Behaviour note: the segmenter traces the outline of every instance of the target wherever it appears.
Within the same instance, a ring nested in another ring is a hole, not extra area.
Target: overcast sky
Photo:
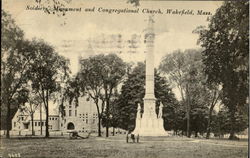
[[[123,34],[136,33],[141,33],[146,27],[146,20],[149,14],[121,14],[111,14],[96,12],[92,13],[80,12],[67,12],[65,16],[61,17],[46,14],[42,11],[26,10],[27,5],[34,5],[36,0],[3,0],[3,8],[13,15],[13,17],[18,25],[24,30],[26,38],[30,39],[34,37],[41,38],[55,46],[58,50],[62,50],[61,45],[64,40],[72,40],[79,44],[72,45],[68,51],[60,51],[58,52],[71,60],[71,68],[73,72],[77,72],[77,58],[80,52],[84,55],[81,51],[85,49],[88,38],[103,33],[119,33]],[[177,49],[181,49],[198,48],[196,44],[198,36],[192,32],[198,25],[207,25],[207,16],[199,15],[181,15],[155,14],[155,28],[157,35],[155,41],[155,53],[156,57],[155,62],[155,67],[159,64],[161,57],[170,52]],[[164,11],[167,9],[183,9],[196,11],[201,10],[208,11],[214,14],[215,10],[221,5],[221,2],[215,1],[211,2],[207,1],[141,1],[140,10],[145,8],[154,9],[160,9]],[[113,0],[100,1],[72,0],[71,3],[67,4],[67,7],[82,7],[82,9],[95,7],[96,9],[100,7],[105,8],[111,8],[124,9],[122,8],[136,9],[130,4],[126,3],[126,0]],[[137,59],[142,61],[145,59],[144,54],[137,54]]]
[[[97,11],[89,13],[83,11],[85,8],[109,8],[122,9],[126,8],[131,9],[137,9],[132,5],[125,2],[128,0],[107,0],[103,1],[97,0],[65,0],[71,3],[65,3],[67,7],[81,7],[82,11],[80,12],[67,12],[65,16],[59,16],[51,14],[47,14],[42,11],[26,10],[27,5],[36,5],[35,0],[3,0],[3,9],[9,12],[15,20],[17,24],[25,33],[25,37],[29,39],[36,38],[41,38],[53,45],[60,54],[70,59],[72,72],[75,73],[78,68],[78,55],[84,56],[83,50],[86,50],[87,43],[87,39],[102,34],[120,33],[124,35],[134,33],[141,34],[146,27],[146,20],[149,14],[137,13],[139,14],[115,14],[101,13]],[[199,15],[179,15],[157,14],[154,16],[155,22],[155,29],[156,33],[155,46],[155,68],[159,65],[161,58],[165,55],[177,49],[181,49],[200,48],[197,44],[198,35],[191,33],[197,26],[209,24],[206,20],[209,16]],[[195,14],[199,9],[214,14],[217,8],[221,6],[222,2],[214,1],[141,1],[139,8],[141,12],[143,8],[154,9],[161,9],[164,13],[167,9],[180,10],[184,9],[189,10],[193,10]],[[126,55],[122,56],[125,61],[132,60],[141,61],[145,60],[145,53],[137,53],[133,57]],[[74,42],[67,51],[63,51],[62,44],[64,40],[70,40]],[[41,0],[45,2],[49,0]]]

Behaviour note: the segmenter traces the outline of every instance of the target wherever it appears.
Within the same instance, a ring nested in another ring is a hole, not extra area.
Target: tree
[[[76,80],[78,80],[79,85],[75,85],[82,87],[81,90],[84,93],[86,91],[88,96],[93,100],[96,106],[98,115],[98,135],[100,138],[101,134],[101,122],[102,120],[105,103],[104,97],[102,93],[103,85],[100,75],[102,67],[100,65],[102,58],[101,56],[96,56],[86,59],[82,59],[80,65],[81,63],[81,67],[80,70],[77,75]],[[101,105],[100,103],[101,100]]]
[[[159,69],[162,73],[167,75],[172,84],[177,87],[181,95],[181,101],[186,107],[186,119],[187,123],[186,130],[187,128],[187,133],[186,133],[189,138],[190,135],[190,102],[191,98],[190,88],[192,88],[191,83],[194,79],[194,75],[193,77],[192,72],[194,69],[194,65],[198,64],[199,66],[199,50],[187,50],[183,52],[182,53],[179,49],[170,54],[165,56],[161,63],[159,67]]]
[[[249,1],[227,1],[217,10],[215,14],[211,19],[208,29],[202,28],[196,30],[200,36],[199,41],[204,49],[202,52],[203,56],[203,62],[205,66],[204,70],[208,77],[208,82],[222,85],[222,102],[228,107],[230,114],[230,126],[231,130],[229,139],[235,139],[235,123],[236,119],[235,116],[238,106],[242,106],[246,103],[248,96],[249,88],[248,90],[249,70],[249,62],[248,64],[249,56]]]
[[[65,107],[64,105],[65,101],[68,101],[70,105],[71,105],[74,100],[75,106],[75,107],[79,106],[79,100],[78,102],[79,97],[84,96],[85,92],[84,90],[84,86],[80,83],[79,76],[73,76],[75,77],[70,77],[66,80],[65,85],[65,86],[61,88],[61,96],[58,98],[61,98],[59,102],[59,111],[61,114],[62,119],[64,119],[65,113]]]
[[[32,133],[33,136],[34,134],[34,114],[37,109],[38,106],[41,105],[42,102],[38,95],[33,92],[32,91],[31,86],[27,83],[28,84],[23,84],[21,89],[18,93],[17,97],[15,98],[16,102],[16,104],[19,104],[19,107],[18,107],[21,112],[25,112],[28,113],[31,119]]]
[[[126,73],[126,69],[127,67],[125,63],[123,62],[121,58],[114,54],[110,54],[106,56],[105,56],[102,64],[103,68],[102,70],[103,70],[100,77],[101,77],[103,84],[104,94],[106,109],[105,108],[106,124],[106,137],[110,136],[109,135],[110,117],[110,100],[112,97],[114,91],[121,82]]]
[[[29,114],[31,118],[32,134],[33,135],[35,135],[34,130],[34,114],[38,107],[41,106],[42,102],[41,98],[36,94],[33,91],[33,93],[31,92],[27,92],[29,93],[28,95],[28,99],[27,101],[28,105],[26,105],[24,110]]]
[[[121,90],[121,93],[115,103],[118,106],[115,106],[118,112],[117,124],[120,128],[131,131],[134,129],[138,102],[142,107],[143,110],[143,100],[145,93],[145,64],[141,63],[138,63],[137,65],[128,76],[127,80],[123,83]],[[164,109],[173,104],[177,101],[174,97],[174,95],[169,87],[168,83],[166,81],[162,76],[161,78],[159,74],[156,70],[155,73],[155,95],[157,100],[156,103],[156,110],[158,114],[160,102],[162,102],[164,106]],[[168,121],[165,113],[163,113],[163,117],[165,121],[164,124],[168,126]]]
[[[111,101],[111,125],[113,128],[113,137],[115,134],[115,128],[119,127],[118,126],[119,112],[117,107],[116,100],[118,98],[115,98],[115,99]]]
[[[187,108],[186,112],[187,112],[186,118],[187,122],[187,136],[189,137],[191,136],[191,132],[194,131],[196,137],[198,136],[198,132],[203,133],[206,126],[207,103],[208,99],[201,96],[207,93],[206,88],[204,84],[205,78],[204,74],[202,72],[202,68],[201,55],[199,51],[190,51],[192,52],[187,52],[185,60],[186,60],[186,64],[184,69],[183,80],[183,84],[185,85],[186,103],[184,102],[182,103],[186,104]]]
[[[14,112],[16,111],[19,104],[16,99],[19,95],[22,88],[22,85],[26,83],[28,78],[27,77],[27,72],[32,64],[32,59],[34,59],[34,55],[32,53],[30,49],[30,41],[24,40],[23,36],[23,32],[15,23],[15,22],[9,14],[2,10],[2,24],[1,29],[2,33],[1,48],[1,83],[2,81],[1,88],[1,100],[2,102],[1,111],[4,112],[6,111],[6,115],[4,114],[1,113],[1,120],[6,116],[6,126],[7,132],[6,137],[8,138],[10,137],[9,132],[11,124],[11,120],[12,116],[11,113],[11,109],[14,108]]]
[[[63,104],[64,100],[68,100],[70,105],[73,102],[71,101],[75,101],[75,105],[78,106],[78,99],[79,97],[84,95],[85,94],[80,92],[84,92],[85,88],[80,82],[79,76],[75,76],[75,77],[70,78],[66,81],[66,85],[64,91],[62,99],[63,100],[62,102]],[[64,117],[64,114],[63,115]]]
[[[185,105],[186,117],[183,119],[186,120],[186,125],[182,127],[186,128],[186,134],[189,138],[193,129],[197,137],[197,132],[204,132],[205,126],[210,130],[210,122],[212,115],[213,110],[218,100],[218,86],[212,85],[206,83],[207,77],[205,73],[204,75],[203,68],[204,66],[202,62],[201,50],[190,50],[185,50],[183,53],[179,50],[175,51],[171,54],[166,55],[162,61],[159,68],[161,72],[167,76],[171,82],[173,86],[177,87],[180,93],[181,97],[181,105]],[[183,112],[183,108],[181,108],[179,112]],[[198,122],[203,120],[203,124]]]
[[[213,121],[211,131],[215,133],[215,135],[220,136],[224,136],[222,135],[226,134],[230,133],[231,129],[231,125],[230,121],[231,121],[230,117],[230,113],[229,109],[225,106],[222,106],[222,107],[219,111],[215,116],[215,120]],[[238,133],[244,131],[248,126],[248,111],[249,105],[247,104],[243,105],[245,106],[238,107],[236,112],[235,115],[235,124],[234,129],[236,133]]]
[[[118,105],[117,108],[121,110],[118,111],[120,116],[118,122],[118,126],[123,129],[132,131],[134,127],[136,114],[137,105],[139,102],[142,106],[143,104],[143,98],[145,94],[145,90],[143,86],[145,85],[145,64],[141,63],[138,63],[137,65],[128,76],[128,77],[123,84],[121,88],[121,93],[119,96],[116,104]]]
[[[46,116],[46,123],[45,121],[46,130],[45,137],[49,137],[48,125],[49,109],[49,101],[51,98],[53,93],[58,92],[60,92],[65,80],[69,77],[69,66],[68,68],[69,61],[64,58],[54,51],[53,47],[48,44],[42,40],[33,40],[32,43],[34,49],[33,52],[36,56],[33,66],[30,69],[30,79],[32,83],[32,88],[39,96],[43,102],[45,108]]]
[[[122,60],[121,58],[114,54],[105,55],[101,54],[102,55],[97,55],[89,58],[87,59],[82,59],[81,62],[81,68],[79,74],[80,83],[85,86],[85,88],[81,90],[85,90],[87,91],[89,96],[93,99],[96,105],[98,114],[98,134],[100,137],[101,133],[100,129],[101,125],[101,121],[105,116],[106,136],[107,138],[108,136],[108,129],[110,125],[110,99],[111,99],[115,89],[122,80],[126,72],[126,65]],[[99,101],[102,101],[101,106],[100,108]],[[105,109],[105,113],[104,115],[104,111]]]
[[[207,98],[205,99],[210,101],[208,102],[209,106],[209,111],[208,115],[207,130],[206,139],[209,139],[212,126],[211,128],[211,126],[213,115],[212,116],[214,109],[215,105],[217,104],[219,99],[221,99],[221,93],[218,86],[212,84],[212,85],[209,86],[208,84],[207,88],[208,86],[207,91],[209,92],[204,94],[206,95],[201,95]]]
[[[119,127],[118,126],[119,120],[118,122],[119,118],[119,110],[118,106],[120,105],[117,104],[118,96],[119,98],[118,90],[119,89],[115,88],[114,93],[110,101],[110,116],[108,121],[104,119],[106,119],[106,117],[103,118],[103,126],[106,127],[105,123],[109,121],[110,127],[113,127],[113,137],[115,134],[115,128]]]
[[[175,135],[178,135],[180,130],[181,132],[182,130],[182,135],[184,130],[185,132],[186,128],[186,124],[184,120],[185,120],[186,109],[184,108],[183,103],[180,102],[176,100],[174,103],[169,105],[163,109],[164,119],[164,125],[166,130],[173,130]]]
[[[218,102],[220,95],[219,86],[214,84],[208,84],[207,81],[207,77],[205,73],[203,71],[204,66],[201,59],[201,54],[199,53],[197,57],[198,57],[194,62],[190,64],[188,72],[188,76],[186,81],[189,88],[187,92],[188,96],[188,100],[190,104],[191,119],[191,123],[192,131],[194,130],[196,137],[198,132],[202,133],[207,132],[206,138],[208,139],[210,134],[212,117],[212,113],[214,112],[214,108],[215,106]]]
[[[177,87],[180,92],[181,96],[181,100],[184,101],[185,99],[185,94],[184,75],[185,71],[184,71],[187,64],[187,60],[184,59],[186,59],[185,54],[180,51],[181,50],[177,50],[172,53],[168,55],[167,54],[161,62],[159,68],[160,72],[164,73],[162,74],[167,74],[169,80],[172,81],[173,86]]]

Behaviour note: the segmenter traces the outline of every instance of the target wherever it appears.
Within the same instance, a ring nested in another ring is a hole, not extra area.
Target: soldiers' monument
[[[166,136],[168,135],[163,126],[164,126],[163,121],[162,115],[162,111],[163,105],[161,104],[159,108],[159,113],[157,117],[156,110],[156,104],[155,100],[156,100],[154,93],[154,40],[155,36],[154,29],[154,23],[153,16],[149,16],[148,22],[148,26],[145,31],[146,54],[146,74],[144,104],[144,112],[141,116],[141,107],[139,103],[138,105],[136,121],[136,126],[133,132],[134,134],[138,134],[141,136]]]

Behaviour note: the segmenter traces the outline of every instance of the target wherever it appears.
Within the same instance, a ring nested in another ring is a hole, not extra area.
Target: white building
[[[12,120],[12,132],[18,132],[22,131],[27,133],[31,133],[32,129],[32,120],[30,115],[27,111],[19,109],[18,109]],[[45,131],[45,126],[46,116],[44,108],[41,108],[41,110],[39,105],[34,112],[33,121],[33,125],[35,133],[42,130],[43,131]],[[60,120],[58,110],[54,109],[50,109],[49,112],[49,123],[48,121],[49,127],[49,131],[56,131],[60,130],[59,122]]]

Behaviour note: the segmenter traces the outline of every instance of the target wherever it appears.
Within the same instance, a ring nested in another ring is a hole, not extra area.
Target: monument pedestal
[[[140,121],[142,122],[138,121],[135,122],[139,122],[138,126],[137,124],[136,127],[136,128],[132,133],[136,135],[139,134],[141,136],[168,136],[168,133],[164,130],[163,125],[163,119],[162,118],[151,120],[143,119]],[[150,122],[152,122],[150,121],[155,122],[151,124]],[[148,125],[145,124],[149,123]],[[141,125],[140,127],[140,122],[141,124]]]
[[[165,131],[164,126],[164,122],[162,117],[157,118],[157,116],[155,112],[155,99],[146,99],[145,97],[144,102],[144,112],[141,118],[140,119],[140,115],[137,115],[136,121],[136,125],[135,129],[132,133],[136,135],[138,134],[141,136],[168,136],[168,133]],[[139,107],[138,109],[140,109]]]

